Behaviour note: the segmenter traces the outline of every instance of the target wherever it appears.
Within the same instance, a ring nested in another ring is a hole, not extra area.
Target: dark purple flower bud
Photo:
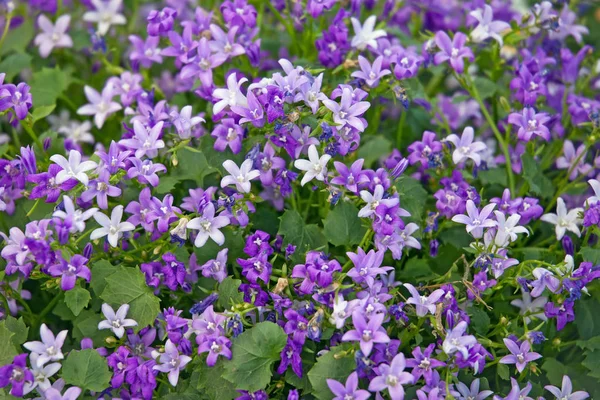
[[[83,253],[83,255],[86,259],[90,260],[93,253],[93,246],[91,243],[87,243],[84,248]]]
[[[243,332],[244,328],[242,321],[242,320],[239,314],[234,314],[234,316],[228,319],[227,324],[227,329],[230,329],[233,337],[236,337]]]
[[[329,156],[335,157],[339,152],[339,147],[338,143],[334,142],[328,144],[327,145],[324,150],[326,154],[331,155]]]
[[[298,400],[300,399],[299,394],[297,389],[292,389],[294,390],[290,390],[288,394],[287,400]]]
[[[517,277],[517,282],[521,287],[523,291],[529,293],[530,291],[530,286],[529,281],[525,278],[521,277]]]
[[[565,235],[562,240],[562,245],[564,250],[566,254],[568,254],[572,256],[574,255],[574,247],[572,239],[569,236]]]
[[[539,344],[543,343],[546,339],[544,335],[541,331],[531,331],[527,333],[530,340],[531,340],[533,344]]]
[[[430,241],[430,255],[431,257],[435,257],[438,255],[439,241],[436,239],[434,239]]]
[[[191,314],[201,314],[210,306],[215,303],[218,298],[218,294],[217,293],[213,293],[211,294],[201,301],[197,303],[189,310]]]
[[[21,147],[20,153],[21,155],[21,161],[24,166],[26,170],[29,174],[36,174],[37,172],[36,156],[33,150],[30,146],[25,147]]]
[[[52,141],[53,140],[49,137],[48,137],[44,139],[43,144],[44,151],[48,151],[49,147],[50,148]]]
[[[330,139],[333,135],[333,131],[330,125],[324,122],[321,125],[322,130],[322,134],[317,138],[321,141],[326,141]]]
[[[391,171],[391,176],[395,179],[399,178],[403,173],[406,169],[408,167],[409,163],[408,159],[404,158],[402,158]]]
[[[93,51],[99,51],[103,53],[106,53],[107,49],[106,42],[104,36],[98,34],[95,30],[91,29],[90,30],[90,38],[92,45]]]
[[[251,65],[254,67],[258,67],[260,65],[261,57],[260,40],[258,40],[254,42],[247,46],[246,51],[246,55],[247,55]]]
[[[254,162],[256,162],[256,160],[260,152],[260,144],[258,143],[254,145],[247,154],[246,153],[245,159],[250,159]]]

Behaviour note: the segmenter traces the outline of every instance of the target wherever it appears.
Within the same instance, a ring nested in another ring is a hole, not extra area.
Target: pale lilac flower
[[[135,150],[135,157],[139,158],[146,156],[150,158],[155,158],[158,154],[158,150],[164,148],[165,144],[163,140],[159,138],[162,132],[164,123],[162,120],[152,127],[147,127],[137,120],[133,121],[134,136],[129,139],[123,139],[118,143],[132,150]]]
[[[351,41],[351,46],[356,48],[359,50],[364,50],[369,46],[375,49],[378,47],[377,39],[385,36],[388,34],[383,30],[375,30],[376,16],[372,15],[367,18],[362,26],[361,25],[360,21],[353,17],[351,19],[355,34]]]
[[[474,131],[472,127],[466,127],[463,131],[462,135],[460,138],[455,134],[450,134],[446,139],[454,144],[455,148],[452,155],[453,161],[457,165],[470,158],[478,166],[480,165],[481,159],[479,152],[484,151],[487,147],[484,143],[479,141],[473,142],[474,136]]]
[[[206,122],[205,119],[199,116],[192,116],[192,106],[188,105],[182,108],[180,112],[174,111],[170,112],[171,121],[176,130],[177,134],[183,139],[190,138],[192,133],[192,128],[201,123]]]
[[[158,46],[161,38],[157,36],[148,36],[145,41],[138,36],[130,34],[129,39],[133,46],[133,48],[129,55],[130,60],[145,68],[150,68],[153,63],[161,64],[163,60],[161,54],[161,50]]]
[[[544,312],[544,305],[548,302],[548,298],[544,296],[539,297],[532,301],[532,297],[530,293],[526,292],[523,292],[522,299],[517,299],[513,300],[510,304],[520,309],[519,314],[524,316],[524,321],[528,324],[534,318],[540,319],[540,320],[544,321],[548,320]]]
[[[327,96],[321,92],[322,81],[323,77],[323,73],[320,73],[314,80],[311,84],[305,84],[300,86],[299,91],[294,98],[294,102],[304,101],[306,105],[310,107],[313,114],[317,113],[319,106],[319,101],[327,100]]]
[[[522,372],[527,364],[532,361],[536,360],[542,357],[540,354],[534,352],[530,352],[531,346],[528,340],[523,341],[520,346],[514,341],[510,339],[507,338],[503,339],[505,345],[511,354],[503,357],[499,362],[503,364],[516,364],[517,372]]]
[[[68,125],[64,125],[59,128],[57,132],[64,135],[69,140],[75,143],[86,143],[93,144],[95,140],[94,136],[90,132],[92,126],[91,122],[87,121],[80,122],[78,121],[71,121]]]
[[[464,382],[459,382],[455,385],[456,389],[459,393],[457,400],[483,400],[493,394],[492,390],[486,390],[480,391],[480,379],[478,378],[472,381],[470,387],[463,383]]]
[[[426,316],[428,312],[434,316],[436,309],[436,304],[440,298],[444,295],[444,291],[442,289],[438,289],[434,291],[428,296],[419,294],[416,288],[412,284],[406,283],[403,285],[408,289],[412,296],[408,298],[406,302],[415,306],[417,316],[421,317]]]
[[[556,167],[560,169],[565,169],[570,171],[569,180],[575,180],[579,174],[588,175],[594,168],[589,164],[585,163],[587,152],[585,152],[585,145],[581,143],[576,152],[572,142],[568,139],[564,141],[563,148],[563,155],[556,160]]]
[[[594,192],[594,195],[587,198],[584,204],[584,207],[587,207],[588,205],[592,205],[600,201],[600,181],[599,181],[595,179],[589,179],[588,182]]]
[[[390,340],[386,332],[381,326],[385,315],[382,313],[372,315],[368,323],[360,311],[355,311],[352,316],[353,325],[355,329],[349,331],[344,334],[341,341],[360,341],[360,348],[364,355],[367,356],[371,353],[374,343],[388,343]]]
[[[247,77],[242,78],[238,81],[235,73],[231,73],[227,79],[227,89],[223,88],[218,88],[213,91],[212,96],[220,101],[213,105],[213,114],[218,114],[227,107],[236,106],[240,106],[247,107],[247,100],[240,90],[241,85],[248,81]]]
[[[126,327],[131,327],[139,325],[135,320],[126,318],[129,310],[129,304],[124,304],[120,306],[116,313],[110,305],[104,303],[101,308],[104,316],[107,319],[102,321],[98,324],[98,329],[111,329],[117,338],[120,338],[124,335]]]
[[[542,215],[541,220],[555,225],[555,231],[557,240],[561,240],[567,231],[573,232],[578,237],[582,236],[578,226],[582,221],[579,217],[579,213],[583,212],[583,208],[575,208],[569,211],[567,209],[564,201],[560,196],[557,200],[557,204],[556,213],[550,213]]]
[[[421,249],[421,243],[411,235],[419,229],[419,227],[417,224],[412,222],[407,224],[404,228],[397,230],[398,237],[397,244],[401,247],[401,251],[405,247],[409,247],[417,249]],[[404,211],[400,216],[407,216],[411,215],[405,210],[401,209],[399,210]]]
[[[61,47],[65,48],[73,46],[73,42],[70,36],[66,32],[69,26],[71,17],[68,15],[64,15],[58,18],[55,25],[44,15],[40,14],[38,18],[38,24],[42,31],[35,37],[34,44],[39,47],[40,56],[45,59],[52,51],[56,47]]]
[[[68,331],[64,330],[60,332],[55,336],[49,328],[43,323],[40,328],[40,336],[42,341],[37,341],[27,342],[23,344],[23,347],[32,352],[38,354],[36,366],[40,367],[50,361],[57,361],[65,359],[61,350],[67,335]]]
[[[360,193],[361,199],[367,203],[359,212],[358,216],[362,218],[369,217],[375,214],[377,209],[380,205],[384,205],[389,208],[396,206],[399,202],[399,199],[397,197],[393,197],[385,199],[384,198],[385,193],[382,185],[376,185],[373,195],[367,190],[362,190]]]
[[[570,10],[569,6],[565,4],[558,18],[558,30],[549,30],[549,38],[555,40],[565,40],[569,36],[573,36],[577,43],[581,43],[583,34],[587,35],[589,31],[587,27],[583,25],[576,25],[577,18],[577,14]]]
[[[386,364],[380,364],[377,368],[378,376],[372,379],[369,385],[369,391],[375,392],[379,392],[387,389],[391,400],[403,400],[405,395],[403,385],[413,384],[415,379],[413,375],[408,372],[405,372],[406,362],[405,357],[403,353],[398,353],[393,359],[390,365]]]
[[[100,0],[91,0],[91,4],[95,7],[95,11],[87,11],[83,16],[83,20],[87,22],[98,23],[98,33],[101,37],[106,34],[112,25],[124,25],[127,21],[123,15],[118,12],[122,4],[122,0],[110,0],[106,1]]]
[[[228,146],[234,154],[238,154],[242,149],[242,142],[244,134],[244,128],[237,124],[233,118],[223,118],[220,123],[216,125],[210,135],[215,138],[214,149],[222,153]],[[235,108],[240,108],[236,106]]]
[[[76,386],[72,386],[66,390],[64,394],[61,395],[60,391],[53,387],[51,387],[44,391],[43,394],[45,400],[75,400],[81,395],[82,389]]]
[[[327,384],[329,388],[334,395],[333,400],[346,400],[350,399],[355,400],[365,400],[370,397],[370,393],[366,390],[358,389],[358,385],[359,381],[357,372],[355,371],[348,376],[345,385],[335,380],[331,379],[326,379]]]
[[[572,392],[572,385],[571,380],[568,375],[564,375],[562,381],[562,387],[560,390],[558,387],[550,385],[546,385],[545,389],[551,392],[555,396],[557,400],[582,400],[586,399],[590,396],[587,392],[581,391]]]
[[[250,181],[256,178],[260,175],[259,171],[253,168],[253,159],[246,159],[239,167],[231,160],[227,160],[223,163],[223,167],[230,175],[223,177],[221,181],[221,187],[223,188],[229,185],[234,184],[239,192],[248,193],[251,191],[251,185]]]
[[[199,230],[194,243],[196,247],[203,247],[209,237],[220,246],[224,244],[225,238],[223,234],[219,229],[230,224],[230,218],[226,216],[219,216],[215,217],[215,209],[213,203],[208,203],[204,208],[201,217],[194,218],[187,223],[187,229],[192,229]]]
[[[110,219],[104,214],[100,212],[96,212],[93,216],[96,221],[102,226],[93,231],[90,236],[90,240],[95,240],[100,238],[106,236],[109,243],[112,247],[117,247],[119,239],[123,236],[123,232],[134,231],[135,227],[131,222],[121,222],[123,211],[123,205],[119,205],[113,208]]]
[[[485,4],[483,9],[478,9],[470,12],[470,15],[480,23],[470,34],[472,40],[476,43],[480,43],[491,37],[495,40],[502,46],[503,44],[502,36],[500,34],[504,31],[510,30],[510,26],[507,22],[501,21],[493,21],[493,8],[489,5]]]
[[[505,214],[499,211],[494,211],[497,223],[497,231],[494,240],[495,244],[500,247],[505,247],[512,242],[517,241],[517,233],[525,233],[529,235],[528,231],[525,227],[517,225],[522,217],[518,214],[514,214],[507,218],[506,218]]]
[[[438,65],[446,61],[449,61],[452,67],[457,73],[462,74],[464,67],[464,62],[463,58],[467,57],[470,61],[474,61],[474,56],[471,50],[467,47],[465,47],[467,36],[461,32],[457,32],[452,41],[444,31],[438,31],[435,36],[435,42],[440,51],[434,55],[434,63]]]
[[[90,103],[83,106],[77,110],[77,114],[82,115],[94,115],[94,122],[97,128],[101,129],[108,115],[112,114],[122,109],[122,107],[119,103],[112,101],[115,94],[113,84],[109,83],[102,89],[102,94],[98,93],[96,90],[89,86],[84,86],[84,91],[87,98]]]
[[[97,163],[89,160],[87,161],[81,162],[81,153],[76,150],[70,150],[68,161],[63,155],[56,154],[50,157],[50,160],[58,165],[63,169],[56,175],[55,182],[58,186],[59,185],[72,178],[76,179],[87,186],[89,182],[89,179],[86,172],[97,167]]]
[[[539,297],[543,292],[546,287],[553,293],[557,293],[560,288],[560,280],[554,276],[554,274],[547,269],[538,267],[533,270],[532,273],[535,278],[530,284],[533,288],[531,291],[531,297]]]
[[[472,335],[464,335],[467,329],[467,324],[465,321],[461,321],[452,329],[447,331],[447,334],[442,345],[443,350],[447,355],[451,355],[456,352],[460,352],[466,360],[468,357],[468,349],[477,343],[476,338]]]
[[[361,70],[353,72],[351,76],[356,78],[363,79],[369,87],[377,87],[379,84],[379,80],[384,76],[388,75],[392,72],[386,68],[382,70],[383,56],[379,56],[374,60],[372,66],[369,62],[365,57],[359,55],[358,60]]]
[[[294,166],[298,169],[305,172],[301,182],[302,186],[316,178],[319,181],[324,181],[327,174],[327,164],[331,157],[329,154],[325,154],[319,157],[318,152],[314,144],[308,148],[308,160],[303,159],[295,160]]]
[[[120,196],[122,191],[119,187],[115,186],[110,183],[110,173],[106,170],[102,170],[97,179],[93,179],[89,184],[86,190],[80,195],[80,199],[85,202],[89,202],[96,198],[97,205],[102,209],[108,209],[108,196],[113,197]]]
[[[341,99],[339,104],[333,100],[327,99],[322,100],[323,104],[330,110],[332,110],[334,122],[339,126],[343,126],[347,124],[361,132],[365,131],[366,125],[360,117],[370,108],[370,103],[365,101],[360,101],[353,104],[353,90],[347,87],[343,87]]]
[[[452,219],[452,221],[466,225],[466,231],[471,234],[474,238],[481,238],[483,235],[483,228],[489,228],[497,226],[497,222],[490,218],[489,217],[497,204],[491,203],[485,206],[480,212],[473,201],[469,199],[466,203],[466,211],[467,215],[461,214],[455,215]]]
[[[135,157],[130,157],[129,160],[133,165],[132,167],[127,170],[127,177],[131,179],[136,178],[140,183],[145,184],[149,184],[155,187],[159,185],[160,182],[158,177],[157,172],[165,172],[167,171],[166,167],[162,164],[158,163],[153,163],[151,160],[147,159],[143,161]]]
[[[59,209],[54,212],[53,216],[61,219],[70,222],[70,233],[83,232],[85,229],[85,222],[95,214],[98,210],[98,208],[93,207],[84,211],[80,209],[75,209],[75,206],[72,200],[69,196],[65,195],[63,198],[63,203],[64,211]]]
[[[26,381],[23,388],[24,394],[27,394],[37,388],[39,392],[44,392],[52,386],[49,378],[55,375],[61,368],[61,363],[52,363],[45,365],[39,362],[40,355],[32,351],[29,356],[31,369],[34,379],[33,381]]]
[[[211,51],[217,54],[222,54],[228,59],[246,53],[244,47],[240,44],[235,42],[235,37],[239,27],[235,26],[231,27],[228,33],[226,33],[217,25],[211,23],[210,28],[212,39],[209,43]]]
[[[535,135],[539,136],[548,142],[551,138],[549,129],[544,125],[552,119],[545,113],[536,113],[535,109],[531,107],[525,107],[521,113],[511,113],[508,117],[508,122],[519,127],[517,134],[519,140],[526,141],[531,140],[532,136]]]
[[[240,125],[248,122],[252,123],[255,127],[260,128],[264,126],[265,122],[265,116],[263,108],[261,104],[252,90],[249,90],[247,94],[247,106],[231,106],[231,110],[236,114],[242,117],[239,121]]]
[[[168,378],[169,382],[172,386],[176,386],[179,378],[179,371],[185,367],[191,360],[191,357],[179,353],[177,346],[168,339],[165,345],[165,352],[160,355],[159,360],[160,364],[153,366],[153,369],[166,373],[168,372]]]
[[[208,39],[202,37],[196,49],[196,55],[190,60],[188,64],[183,67],[180,74],[181,79],[199,78],[204,87],[210,87],[213,82],[213,77],[212,70],[223,64],[227,58],[224,54],[213,54],[210,49]]]

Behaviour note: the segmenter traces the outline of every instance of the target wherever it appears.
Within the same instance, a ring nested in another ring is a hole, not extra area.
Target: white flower
[[[130,327],[137,326],[137,322],[135,320],[126,318],[129,308],[129,304],[124,304],[120,306],[116,313],[114,311],[112,307],[105,303],[104,303],[101,308],[106,320],[101,321],[98,325],[98,329],[111,329],[116,336],[120,338],[124,335],[125,331],[125,327]]]
[[[454,164],[458,164],[468,159],[468,158],[472,159],[475,165],[479,166],[481,161],[481,157],[478,153],[483,151],[486,149],[486,145],[482,142],[473,142],[474,136],[474,131],[472,127],[465,127],[460,138],[455,134],[450,135],[445,139],[451,142],[456,146],[452,156]]]
[[[223,177],[221,181],[221,186],[222,188],[235,183],[238,192],[249,193],[251,189],[251,185],[250,181],[261,175],[259,171],[253,168],[253,161],[250,159],[246,159],[239,168],[232,160],[227,160],[222,164],[225,169],[230,175]]]
[[[68,15],[64,15],[58,18],[55,25],[44,15],[42,13],[38,18],[38,24],[42,32],[37,35],[34,41],[35,45],[39,47],[39,51],[42,58],[46,58],[52,51],[56,47],[73,47],[73,42],[71,38],[66,32],[70,22],[71,17]]]
[[[76,209],[72,200],[69,196],[65,195],[63,197],[63,205],[65,210],[58,210],[53,213],[53,217],[57,217],[65,220],[68,218],[70,218],[71,225],[70,230],[71,233],[79,232],[83,232],[85,229],[85,221],[92,217],[99,209],[94,207],[82,212],[80,209]]]
[[[175,111],[171,112],[170,116],[173,124],[179,136],[184,139],[189,138],[193,127],[201,123],[206,122],[204,118],[197,116],[192,117],[192,106],[188,105],[183,107],[179,113]]]
[[[470,15],[476,19],[480,24],[471,32],[470,36],[475,43],[480,43],[491,37],[495,40],[502,46],[503,42],[502,37],[499,33],[510,29],[510,25],[506,22],[502,21],[493,21],[493,11],[492,7],[486,4],[483,9],[478,9],[470,12]]]
[[[589,179],[588,182],[592,188],[594,192],[594,195],[587,198],[584,204],[584,207],[594,204],[600,201],[600,183],[598,180],[594,179]]]
[[[81,153],[76,150],[70,150],[68,161],[64,156],[56,154],[50,157],[50,160],[57,164],[64,169],[56,175],[55,183],[59,185],[72,178],[76,179],[86,186],[88,185],[89,180],[86,172],[97,167],[97,163],[93,161],[87,161],[81,162]]]
[[[516,307],[521,308],[519,314],[524,316],[525,323],[529,323],[532,318],[536,318],[546,322],[547,318],[544,313],[543,309],[549,298],[543,296],[539,297],[532,301],[531,295],[527,292],[523,292],[523,296],[522,300],[518,299],[513,300],[510,304]]]
[[[67,138],[76,143],[88,143],[93,144],[95,141],[94,136],[90,132],[92,126],[91,122],[87,121],[80,122],[78,121],[71,121],[68,125],[64,125],[59,128],[58,132],[66,136]]]
[[[513,242],[517,240],[517,233],[524,233],[529,234],[526,228],[522,226],[517,225],[521,217],[519,214],[513,214],[507,220],[503,213],[499,211],[494,211],[496,216],[497,224],[497,230],[495,238],[495,244],[500,247],[504,247]]]
[[[194,243],[196,247],[203,247],[209,237],[219,245],[223,244],[225,240],[223,233],[219,229],[230,224],[230,219],[226,216],[219,216],[215,217],[215,209],[213,203],[208,203],[204,208],[202,216],[193,219],[188,222],[186,228],[191,229],[199,230]]]
[[[100,129],[103,125],[108,115],[116,112],[122,109],[122,106],[118,103],[111,100],[115,94],[113,85],[109,82],[104,88],[101,94],[91,87],[87,86],[84,87],[84,91],[87,98],[90,103],[83,106],[77,110],[77,114],[82,115],[93,115],[95,125]]]
[[[305,171],[305,174],[300,184],[303,186],[308,182],[315,178],[320,181],[324,181],[327,173],[326,165],[331,158],[331,155],[325,154],[319,158],[318,152],[314,144],[309,146],[308,155],[309,160],[299,159],[294,162],[295,167],[300,170]]]
[[[36,360],[37,366],[41,366],[50,361],[55,361],[62,360],[64,357],[61,350],[67,335],[68,331],[64,330],[58,333],[55,337],[51,330],[43,323],[40,328],[40,336],[43,341],[37,341],[27,342],[23,344],[23,347],[38,355]]]
[[[111,0],[107,1],[99,0],[91,0],[92,5],[94,5],[96,11],[88,11],[83,16],[83,20],[87,22],[98,23],[98,35],[105,35],[112,25],[124,25],[127,21],[124,15],[120,14],[119,11],[123,0]]]
[[[107,236],[109,244],[113,247],[117,247],[119,240],[124,232],[135,230],[135,226],[129,222],[121,222],[123,211],[123,206],[118,204],[112,211],[110,219],[104,214],[100,212],[96,212],[93,216],[96,221],[101,225],[101,228],[95,229],[91,234],[89,239],[94,240]]]
[[[217,114],[228,106],[247,106],[247,100],[240,90],[241,85],[248,81],[248,78],[243,78],[238,81],[235,73],[231,73],[227,79],[227,89],[223,88],[217,88],[212,92],[213,97],[220,100],[213,107],[213,114]]]
[[[386,36],[386,32],[383,30],[374,30],[377,17],[372,15],[365,20],[364,25],[361,26],[360,21],[355,18],[350,18],[356,35],[351,39],[351,45],[359,50],[364,50],[368,45],[376,49],[377,49],[377,43],[376,39]]]
[[[356,305],[355,301],[353,300],[349,302],[343,299],[343,295],[339,294],[336,299],[334,304],[334,308],[332,313],[330,317],[330,323],[335,324],[337,329],[341,329],[344,325],[347,318],[351,315],[355,305]]]
[[[567,254],[564,259],[564,260],[563,264],[556,267],[556,271],[560,276],[569,275],[573,272],[574,268],[574,261],[573,257],[569,254]]]
[[[36,353],[30,353],[30,359],[31,371],[34,377],[34,381],[30,382],[26,381],[23,389],[25,394],[29,393],[38,387],[38,392],[42,393],[52,386],[48,378],[54,376],[61,368],[61,363],[53,363],[42,366],[39,362],[39,355]]]
[[[399,203],[398,198],[383,199],[384,189],[382,185],[376,185],[375,189],[373,194],[366,190],[362,190],[360,193],[361,199],[367,203],[359,212],[358,216],[362,218],[371,216],[375,213],[377,208],[380,204],[384,204],[388,207],[392,207]]]
[[[582,222],[578,215],[580,212],[584,212],[582,208],[575,208],[567,212],[566,206],[562,198],[557,198],[557,213],[552,213],[544,214],[540,220],[556,225],[555,229],[557,240],[561,240],[567,230],[572,232],[580,237],[581,233],[577,225]]]

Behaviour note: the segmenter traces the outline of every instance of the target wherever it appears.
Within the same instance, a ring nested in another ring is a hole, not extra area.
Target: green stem
[[[31,138],[33,141],[38,147],[42,153],[46,156],[46,152],[40,140],[26,120],[21,120],[21,125],[25,130]]]
[[[0,38],[0,49],[1,49],[3,45],[10,27],[10,26],[12,19],[12,12],[8,14],[6,19],[4,28],[2,34],[2,35]]]
[[[41,198],[38,198],[30,210],[26,215],[28,217],[32,216],[31,215],[35,210],[40,202]]]

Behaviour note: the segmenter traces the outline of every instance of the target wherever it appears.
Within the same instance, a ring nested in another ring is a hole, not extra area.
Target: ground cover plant
[[[0,0],[0,391],[0,398],[85,399],[461,399],[575,399],[600,398],[600,120],[599,3],[591,1],[377,0],[28,0]]]

